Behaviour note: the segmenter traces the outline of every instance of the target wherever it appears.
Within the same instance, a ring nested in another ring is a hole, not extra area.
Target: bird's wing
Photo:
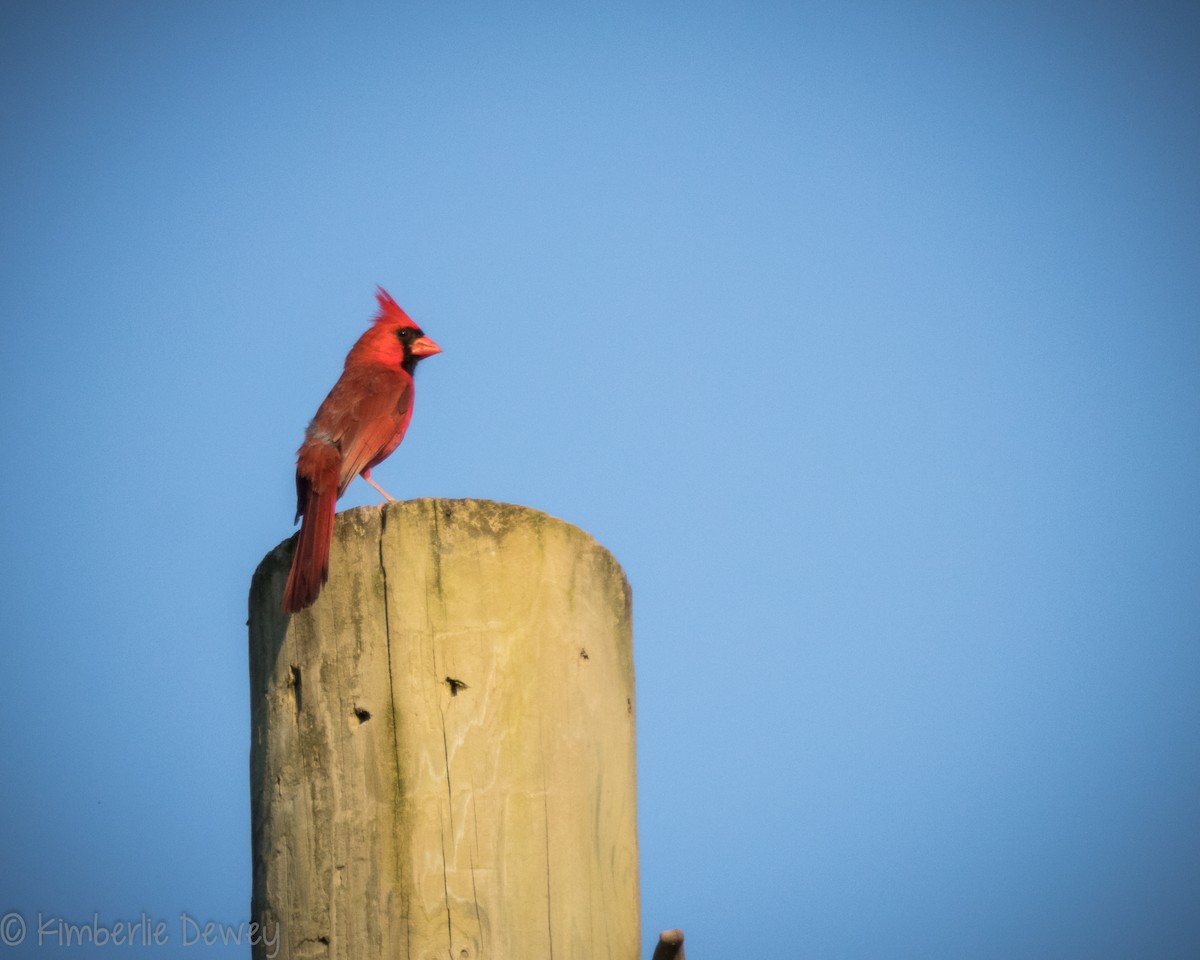
[[[402,439],[412,414],[413,385],[411,377],[405,371],[382,367],[346,371],[321,406],[310,429],[311,434],[326,437],[341,450],[338,493],[339,497],[353,478],[391,453]]]

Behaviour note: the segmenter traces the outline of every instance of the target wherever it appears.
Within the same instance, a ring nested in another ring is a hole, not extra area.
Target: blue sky
[[[178,947],[178,916],[246,920],[250,886],[245,596],[258,559],[292,531],[294,450],[384,285],[446,350],[421,368],[413,428],[376,477],[396,496],[474,496],[529,504],[586,528],[617,555],[634,585],[643,933],[683,926],[692,957],[1194,958],[1200,939],[1200,29],[1188,4],[977,3],[347,4],[54,2],[0,12],[3,426],[0,753],[0,914],[168,918]],[[0,956],[73,955],[29,942]],[[375,502],[374,490],[357,482],[341,505]],[[198,956],[243,956],[244,950],[195,947]]]

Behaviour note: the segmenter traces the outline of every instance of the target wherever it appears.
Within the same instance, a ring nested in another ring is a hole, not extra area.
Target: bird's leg
[[[369,468],[362,471],[361,477],[379,492],[383,495],[386,500],[393,503],[396,499],[389,494],[375,481],[371,477]]]

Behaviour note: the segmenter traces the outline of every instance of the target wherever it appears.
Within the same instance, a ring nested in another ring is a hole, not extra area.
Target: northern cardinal
[[[296,471],[297,503],[296,521],[303,518],[281,606],[285,614],[300,611],[314,602],[327,578],[336,502],[356,475],[360,475],[388,500],[394,499],[371,478],[371,469],[388,457],[402,441],[413,412],[415,367],[422,358],[442,352],[440,347],[422,331],[381,286],[375,294],[380,307],[371,327],[360,337],[347,356],[343,372],[306,429],[305,440],[298,450]]]

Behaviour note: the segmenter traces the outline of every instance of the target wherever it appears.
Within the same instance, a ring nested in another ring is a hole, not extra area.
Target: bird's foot
[[[382,488],[370,475],[370,471],[366,470],[361,473],[362,478],[378,491],[384,497],[387,502],[395,502],[395,498]]]

